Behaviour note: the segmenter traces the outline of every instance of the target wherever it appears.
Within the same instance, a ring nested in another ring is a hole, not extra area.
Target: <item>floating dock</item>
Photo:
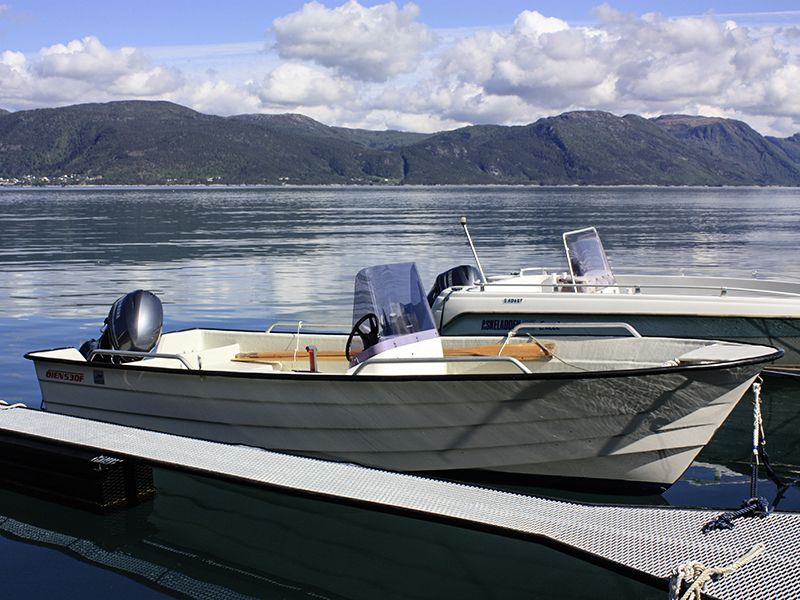
[[[150,464],[356,504],[513,536],[543,541],[638,576],[667,581],[678,565],[694,561],[717,568],[732,564],[759,543],[765,546],[764,552],[725,577],[705,584],[704,596],[721,600],[748,598],[800,599],[800,513],[775,513],[766,518],[739,519],[733,529],[702,534],[702,527],[722,511],[664,508],[590,505],[547,499],[358,466],[282,454],[250,447],[224,444],[86,420],[22,408],[0,409],[0,431],[35,440],[94,451],[118,458],[144,461]]]

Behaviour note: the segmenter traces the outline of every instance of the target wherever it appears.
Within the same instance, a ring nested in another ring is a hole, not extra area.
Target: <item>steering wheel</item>
[[[358,336],[362,343],[364,349],[371,347],[378,342],[379,328],[379,324],[377,315],[373,313],[367,313],[356,322],[350,333],[346,343],[345,354],[348,361],[352,361],[351,352],[351,346],[355,336]],[[365,322],[368,327],[364,328]]]

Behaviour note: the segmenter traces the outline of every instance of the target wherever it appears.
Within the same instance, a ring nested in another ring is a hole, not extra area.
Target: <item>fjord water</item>
[[[112,302],[127,290],[152,289],[164,302],[166,329],[200,326],[261,329],[274,320],[302,320],[318,323],[350,323],[353,277],[360,268],[385,262],[416,261],[426,286],[441,270],[473,261],[457,218],[466,214],[486,272],[498,273],[535,265],[565,270],[561,232],[591,225],[597,226],[615,270],[675,273],[697,271],[749,276],[753,271],[800,279],[800,190],[739,188],[296,188],[0,189],[0,399],[39,407],[40,396],[32,365],[21,357],[28,350],[74,345],[97,334]],[[552,598],[554,577],[565,584],[558,598],[662,598],[663,592],[539,544],[157,470],[158,497],[126,513],[101,517],[11,492],[0,490],[0,554],[6,567],[4,590],[8,597],[159,597],[173,594],[206,597],[448,598]],[[535,489],[519,490],[582,500],[735,508],[748,494],[750,404],[748,396],[679,483],[662,496],[619,499],[594,494]],[[782,476],[797,476],[800,471],[800,383],[770,378],[764,388],[768,449]],[[795,485],[779,500],[781,510],[800,510],[800,493]],[[760,491],[772,501],[776,486],[762,480]]]

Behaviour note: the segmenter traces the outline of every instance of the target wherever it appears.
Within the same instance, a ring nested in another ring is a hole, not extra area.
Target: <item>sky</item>
[[[414,2],[254,0],[124,0],[0,0],[0,107],[11,111],[115,100],[169,100],[209,114],[302,113],[329,125],[428,132],[475,124],[523,124],[571,110],[603,110],[619,115],[634,113],[647,117],[676,113],[741,119],[763,134],[785,137],[800,132],[800,3],[777,0],[631,1],[418,0]]]

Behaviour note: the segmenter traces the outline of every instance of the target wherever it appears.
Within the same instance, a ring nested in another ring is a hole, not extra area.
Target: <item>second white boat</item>
[[[645,336],[684,337],[735,341],[776,346],[784,349],[784,356],[769,368],[793,373],[800,372],[800,282],[750,278],[619,274],[613,272],[596,230],[592,227],[565,233],[563,237],[568,269],[521,269],[508,275],[485,276],[473,245],[473,251],[478,268],[465,264],[441,274],[428,295],[440,335],[500,335],[522,323],[533,323],[549,335],[597,334],[597,329],[560,329],[557,323],[606,322],[627,322]]]

